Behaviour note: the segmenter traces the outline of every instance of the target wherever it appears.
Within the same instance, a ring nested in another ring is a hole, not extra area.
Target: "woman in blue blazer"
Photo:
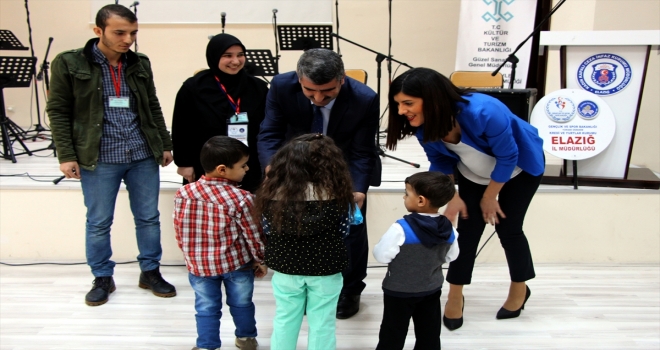
[[[464,304],[463,285],[470,284],[478,245],[486,224],[494,225],[506,254],[511,281],[507,300],[495,316],[499,319],[518,317],[531,293],[525,282],[535,277],[530,249],[522,227],[527,209],[540,183],[545,165],[542,143],[536,128],[514,115],[505,105],[495,98],[453,85],[444,75],[427,68],[415,68],[394,79],[389,92],[389,115],[387,147],[395,150],[398,140],[414,134],[424,149],[431,164],[430,169],[451,175],[458,183],[458,192],[447,205],[444,215],[454,222],[458,219],[460,255],[450,264],[447,279],[450,286],[443,322],[448,329],[453,330],[462,326]]]

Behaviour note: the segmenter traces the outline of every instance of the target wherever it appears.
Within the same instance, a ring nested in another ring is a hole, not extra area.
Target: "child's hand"
[[[265,277],[267,273],[268,269],[267,266],[262,264],[255,261],[253,264],[253,269],[255,270],[254,272],[256,277],[261,278]]]

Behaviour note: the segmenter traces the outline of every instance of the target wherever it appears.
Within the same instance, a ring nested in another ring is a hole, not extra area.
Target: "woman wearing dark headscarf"
[[[172,124],[173,154],[175,163],[178,167],[177,173],[184,177],[184,183],[195,181],[205,174],[200,162],[200,151],[205,142],[210,138],[217,135],[233,136],[240,139],[245,136],[239,130],[241,125],[247,124],[247,143],[250,149],[250,155],[248,165],[250,169],[242,181],[242,188],[254,193],[261,181],[261,168],[257,153],[257,137],[260,125],[264,117],[266,95],[268,91],[267,84],[263,81],[248,75],[245,71],[245,47],[238,38],[228,34],[220,34],[213,37],[207,45],[206,56],[209,69],[201,71],[184,82],[177,95],[175,103]],[[227,134],[232,125],[237,127]]]

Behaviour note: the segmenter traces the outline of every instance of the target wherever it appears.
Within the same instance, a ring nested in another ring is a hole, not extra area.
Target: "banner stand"
[[[660,30],[644,30],[640,31],[541,31],[540,44],[552,50],[559,50],[560,58],[561,89],[583,89],[605,100],[612,109],[616,120],[616,130],[614,139],[607,150],[592,158],[581,161],[580,171],[579,175],[571,162],[565,160],[562,165],[547,165],[542,184],[574,185],[578,182],[584,186],[654,189],[660,189],[660,179],[648,168],[630,166],[630,161],[650,52],[652,45],[660,45]]]

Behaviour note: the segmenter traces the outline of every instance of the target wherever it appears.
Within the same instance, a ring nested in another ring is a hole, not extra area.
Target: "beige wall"
[[[527,215],[525,229],[536,263],[660,263],[660,219],[660,193],[656,191],[635,191],[595,192],[583,189],[578,192],[568,189],[563,193],[541,191],[537,193]],[[80,188],[66,189],[61,188],[48,190],[2,189],[0,193],[0,261],[84,261],[84,223],[85,210]],[[371,249],[393,222],[406,213],[400,191],[389,193],[371,190],[369,194],[368,230]],[[135,238],[135,231],[126,191],[122,189],[118,197],[112,234],[113,261],[133,261],[138,254]],[[171,217],[174,189],[161,190],[160,203],[163,255],[163,263],[182,263],[182,254],[176,245]],[[478,258],[478,262],[504,262],[504,254],[495,236],[486,246]],[[482,244],[494,230],[489,225],[485,231]],[[370,264],[376,263],[369,253]]]
[[[414,66],[431,67],[445,74],[453,72],[460,0],[402,0],[392,2],[392,54],[396,59]],[[208,35],[219,33],[219,25],[149,25],[140,25],[139,43],[140,51],[149,55],[152,59],[159,96],[166,119],[169,125],[175,95],[182,82],[196,70],[206,66],[204,53]],[[573,0],[565,3],[552,18],[552,30],[625,30],[660,29],[660,0]],[[44,57],[48,37],[54,38],[49,60],[58,52],[82,46],[86,40],[93,36],[90,20],[90,2],[86,0],[29,0],[35,54],[41,61]],[[660,63],[658,51],[654,50],[651,55],[632,158],[632,163],[660,171],[660,84]],[[379,52],[388,53],[388,2],[380,0],[344,0],[339,2],[340,35]],[[29,45],[24,0],[0,0],[0,28],[13,31],[25,45]],[[271,25],[248,25],[232,24],[229,15],[226,31],[239,37],[248,48],[275,50]],[[36,107],[30,108],[31,89],[23,88],[5,89],[6,106],[14,109],[7,114],[12,119],[24,128],[36,123]],[[376,66],[374,54],[342,41],[340,47],[347,68],[365,68],[369,74],[369,86],[376,90]],[[547,91],[559,89],[558,57],[550,57]],[[300,51],[282,51],[280,65],[282,73],[294,69]],[[387,94],[387,69],[383,63],[382,94]],[[1,55],[28,55],[27,51],[2,51]],[[45,107],[45,96],[40,90],[41,108]],[[47,121],[42,112],[42,124]],[[244,0],[248,7],[251,0]]]

